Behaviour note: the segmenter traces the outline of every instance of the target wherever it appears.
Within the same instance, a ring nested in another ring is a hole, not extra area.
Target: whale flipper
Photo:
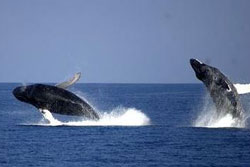
[[[54,125],[59,124],[60,124],[60,121],[59,121],[53,117],[52,113],[48,110],[46,109],[40,109],[42,108],[38,109],[41,113],[43,115],[44,119],[48,121],[49,124],[56,124]]]
[[[81,75],[81,73],[79,72],[77,73],[73,76],[74,77],[69,80],[55,85],[57,87],[61,88],[66,89],[70,86],[75,83],[80,79]]]
[[[239,94],[243,94],[250,93],[250,84],[242,84],[236,83],[238,84],[234,84],[235,87],[238,93]]]
[[[214,82],[219,86],[220,86],[228,91],[231,91],[231,89],[228,83],[224,80],[220,78],[221,79],[219,79]]]

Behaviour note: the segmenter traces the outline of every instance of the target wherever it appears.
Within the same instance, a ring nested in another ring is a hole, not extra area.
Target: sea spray
[[[211,101],[210,99],[209,101],[208,94],[207,97],[203,100],[205,100],[203,108],[201,112],[198,116],[196,120],[194,121],[193,126],[198,127],[218,128],[225,127],[232,127],[241,128],[245,127],[245,119],[240,120],[236,118],[232,118],[234,117],[230,114],[221,115],[217,112],[215,107]]]
[[[101,114],[100,115],[100,119],[96,121],[97,120],[90,120],[84,119],[80,121],[66,121],[62,122],[54,118],[52,114],[48,111],[46,111],[43,115],[46,120],[48,120],[47,122],[43,120],[42,120],[36,125],[47,126],[97,126],[145,126],[150,125],[150,119],[141,111],[134,108],[127,108],[119,107],[114,109],[110,112],[105,112]]]
[[[216,110],[209,110],[205,113],[202,113],[197,119],[194,124],[195,127],[206,127],[213,128],[230,127],[234,127],[241,128],[245,127],[244,123],[245,122],[241,120],[241,121],[235,118],[233,118],[231,114],[227,114],[223,116],[218,116],[216,112]]]
[[[234,84],[234,85],[237,90],[238,94],[245,98],[241,98],[241,102],[243,103],[244,107],[244,111],[242,120],[238,120],[234,118],[233,118],[231,114],[227,114],[222,116],[218,115],[218,114],[215,107],[209,98],[208,95],[206,96],[203,108],[201,112],[198,116],[196,120],[194,121],[193,126],[198,127],[234,127],[241,128],[248,127],[248,123],[250,115],[249,112],[250,105],[249,101],[250,99],[247,93],[250,93],[250,84],[242,84],[236,83],[238,84]],[[246,94],[248,96],[242,95],[240,94]]]
[[[49,125],[54,126],[61,125],[61,122],[53,117],[53,116],[50,111],[46,110],[40,110],[40,111],[42,114],[45,120],[42,120],[42,123],[40,120],[40,124],[42,124],[40,125],[47,124],[46,122],[48,122]]]

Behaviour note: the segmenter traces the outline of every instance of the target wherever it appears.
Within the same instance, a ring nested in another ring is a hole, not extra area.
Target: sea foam
[[[40,121],[32,125],[49,126],[145,126],[150,125],[150,118],[140,110],[133,108],[127,108],[119,107],[114,109],[110,112],[104,112],[99,114],[100,118],[99,120],[91,120],[85,119],[74,121],[75,120],[65,121],[59,121],[58,119],[54,118],[52,114],[47,110],[45,110],[43,114],[44,118]]]

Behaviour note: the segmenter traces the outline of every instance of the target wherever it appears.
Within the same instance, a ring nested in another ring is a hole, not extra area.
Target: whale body
[[[241,119],[242,117],[243,110],[238,93],[236,89],[229,79],[221,72],[216,68],[208,65],[196,59],[190,59],[190,63],[192,67],[195,72],[197,78],[203,82],[209,92],[216,107],[216,112],[217,110],[218,115],[222,116],[228,114],[228,113],[232,115],[234,119],[235,118]]]
[[[61,86],[56,86],[41,84],[34,84],[26,86],[22,86],[18,87],[13,90],[13,95],[19,100],[23,102],[28,103],[34,106],[42,112],[46,110],[50,111],[50,112],[64,115],[79,116],[84,116],[84,117],[96,120],[100,119],[98,115],[90,105],[79,97],[71,92],[65,89],[66,88],[70,85],[77,81],[78,79],[73,80],[59,84]],[[75,75],[79,78],[80,76]]]

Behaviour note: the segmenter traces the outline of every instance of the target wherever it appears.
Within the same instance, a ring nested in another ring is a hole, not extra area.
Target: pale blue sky
[[[194,57],[207,62],[219,68],[235,82],[250,82],[250,9],[250,1],[246,0],[128,0],[0,0],[0,82],[56,82],[64,80],[75,72],[81,71],[83,75],[81,82],[109,83],[177,83],[198,82],[189,64],[189,58]]]

